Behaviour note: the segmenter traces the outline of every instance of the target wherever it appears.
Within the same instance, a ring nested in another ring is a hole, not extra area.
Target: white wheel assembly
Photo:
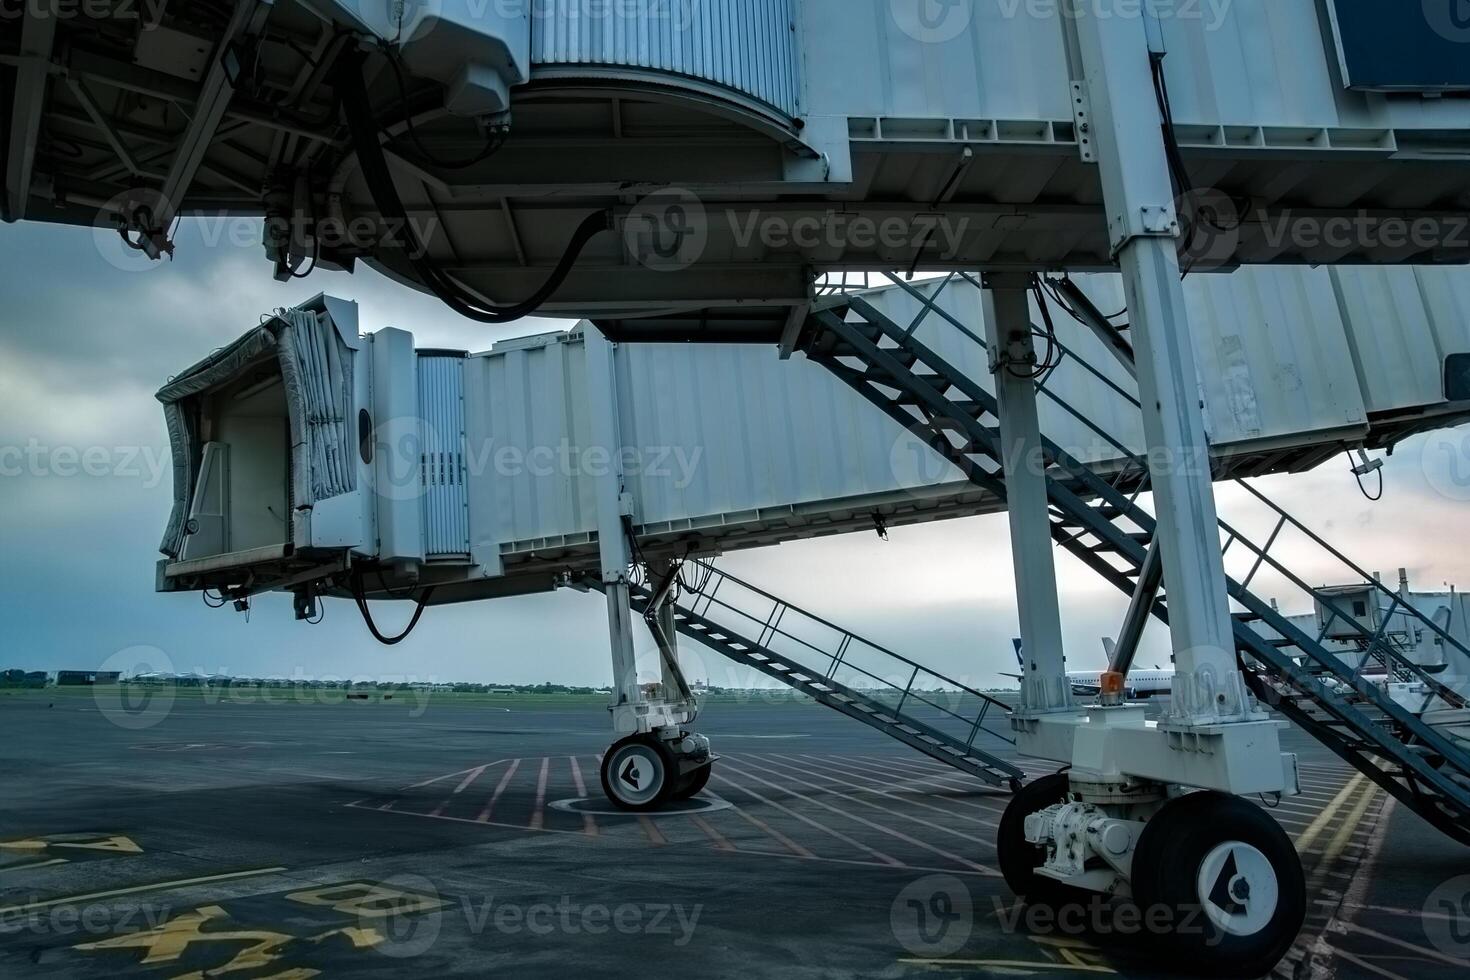
[[[677,762],[673,753],[662,740],[652,735],[633,735],[612,745],[603,758],[600,776],[605,795],[618,808],[638,813],[660,809],[674,794],[678,780]]]

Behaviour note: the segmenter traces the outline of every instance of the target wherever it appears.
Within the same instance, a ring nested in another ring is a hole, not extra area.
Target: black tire
[[[601,784],[605,795],[617,808],[633,812],[650,812],[660,810],[674,794],[678,780],[676,757],[663,741],[652,735],[632,735],[614,743],[604,755],[600,771]]]
[[[1145,824],[1131,862],[1133,898],[1145,917],[1166,915],[1171,925],[1165,936],[1153,937],[1200,975],[1251,978],[1267,975],[1290,949],[1303,925],[1306,910],[1305,877],[1291,837],[1265,811],[1244,799],[1217,792],[1196,792],[1169,802]]]
[[[1033,904],[1060,905],[1076,901],[1086,901],[1088,893],[1065,885],[1053,879],[1036,875],[1034,871],[1046,861],[1046,846],[1031,843],[1025,838],[1025,817],[1066,799],[1069,787],[1069,776],[1064,772],[1036,778],[1021,787],[1013,796],[1002,815],[997,832],[997,861],[1004,880],[1015,894]]]
[[[712,767],[712,763],[707,763],[692,771],[679,779],[672,794],[672,800],[685,800],[693,797],[702,791],[710,779]]]

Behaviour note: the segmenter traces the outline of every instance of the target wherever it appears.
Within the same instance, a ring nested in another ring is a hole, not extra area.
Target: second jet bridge
[[[219,589],[238,594],[285,588],[359,568],[366,595],[402,595],[434,586],[428,605],[551,589],[558,580],[598,568],[598,485],[613,481],[625,522],[648,558],[710,554],[816,536],[994,512],[1006,504],[932,451],[924,432],[879,413],[841,378],[801,355],[783,361],[763,345],[610,344],[592,327],[502,342],[483,354],[415,349],[411,335],[398,329],[360,335],[353,304],[322,298],[280,315],[173,381],[162,393],[174,442],[175,514],[162,550],[161,584],[166,590]],[[1357,447],[1388,447],[1414,431],[1457,424],[1470,414],[1451,369],[1470,353],[1470,275],[1456,269],[1346,270],[1256,269],[1187,283],[1202,361],[1198,374],[1217,478],[1302,471]],[[1136,479],[1143,440],[1132,375],[1106,343],[1049,300],[1047,314],[1057,320],[1055,364],[1040,378],[1042,431],[1092,470],[1123,487]],[[991,392],[979,288],[961,276],[862,292],[862,298]],[[599,404],[587,372],[593,352],[611,362],[613,403]],[[1092,276],[1077,281],[1103,311],[1119,303],[1116,277]],[[616,418],[615,441],[593,434],[594,419]]]

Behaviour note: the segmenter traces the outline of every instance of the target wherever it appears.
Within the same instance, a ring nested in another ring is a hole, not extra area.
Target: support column
[[[1120,9],[1099,10],[1090,3],[1077,3],[1073,16],[1094,122],[1097,148],[1112,245],[1125,279],[1158,527],[1159,556],[1163,564],[1176,673],[1169,724],[1192,725],[1249,718],[1249,704],[1236,662],[1201,400],[1176,248],[1180,230],[1151,70],[1151,58],[1162,56],[1161,43],[1150,41],[1145,18],[1121,10],[1130,0],[1102,0],[1103,6],[1119,5]]]
[[[985,324],[998,401],[1008,512],[1022,643],[1021,708],[1029,715],[1073,710],[1071,691],[1066,678],[1045,472],[1034,375],[1036,356],[1029,302],[1029,276],[1022,274],[994,274],[983,277]]]
[[[591,325],[584,325],[589,419],[592,446],[606,450],[609,461],[609,471],[596,479],[596,510],[600,557],[600,580],[606,595],[613,674],[614,703],[611,707],[615,731],[628,735],[646,729],[640,722],[647,712],[639,686],[627,570],[631,560],[624,522],[625,499],[621,461],[617,390],[612,344]]]
[[[676,611],[670,587],[664,600],[658,607],[655,623],[654,638],[659,648],[661,672],[661,686],[664,699],[671,701],[687,702],[691,696],[679,662]],[[649,559],[648,570],[651,586],[657,589],[668,580],[669,576],[675,574],[676,563],[668,559]]]

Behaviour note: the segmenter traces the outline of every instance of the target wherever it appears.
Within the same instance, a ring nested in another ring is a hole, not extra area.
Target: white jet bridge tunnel
[[[812,534],[1006,508],[1025,656],[1022,703],[1009,719],[1018,750],[1071,768],[1018,790],[999,830],[1002,871],[1016,892],[1040,902],[1083,888],[1169,909],[1206,908],[1207,928],[1160,938],[1185,961],[1248,977],[1266,973],[1290,944],[1305,914],[1301,865],[1289,840],[1240,795],[1296,792],[1296,771],[1264,706],[1276,707],[1448,834],[1470,837],[1470,757],[1452,739],[1464,695],[1374,624],[1285,567],[1281,539],[1303,534],[1371,590],[1384,588],[1271,503],[1261,540],[1217,513],[1215,479],[1307,468],[1346,448],[1377,447],[1458,419],[1465,403],[1464,292],[1439,266],[1470,261],[1470,38],[1447,4],[1264,0],[1189,6],[1082,0],[1043,5],[917,0],[730,0],[724,3],[586,5],[237,0],[170,3],[146,23],[125,16],[54,17],[30,4],[0,32],[4,217],[93,225],[115,249],[170,255],[178,217],[263,216],[263,252],[277,280],[364,262],[478,322],[505,323],[538,311],[588,319],[596,328],[470,356],[418,353],[402,330],[359,335],[351,305],[324,298],[275,318],[163,389],[180,480],[159,579],[163,588],[292,589],[305,616],[322,595],[408,594],[424,605],[579,583],[607,592],[619,740],[603,758],[603,790],[622,807],[647,810],[701,789],[713,758],[678,669],[675,633],[697,634],[993,780],[1007,777],[961,737],[909,716],[910,681],[894,704],[865,703],[863,685],[838,685],[844,638],[825,672],[714,616],[696,556]],[[1054,549],[1062,548],[1131,597],[1098,704],[1075,705],[1065,678]],[[1153,722],[1119,696],[1148,617],[1167,619],[1177,674],[1169,713]],[[1280,613],[1255,590],[1263,574],[1297,587],[1362,651],[1356,662]],[[630,610],[642,607],[664,663],[663,696],[646,699],[636,683]],[[642,444],[706,451],[679,487],[621,450]],[[1263,266],[1420,266],[1388,273],[1246,271],[1199,286],[1206,272]],[[768,343],[794,359],[718,348],[614,348],[613,341]],[[896,270],[903,284],[876,294],[824,287],[867,270]],[[1433,711],[1411,709],[1366,675],[1367,666],[1421,689]],[[561,440],[589,451],[559,475]],[[905,279],[918,271],[960,274],[922,287]],[[1121,287],[1068,277],[1120,271]],[[1424,630],[1459,643],[1422,613]]]

